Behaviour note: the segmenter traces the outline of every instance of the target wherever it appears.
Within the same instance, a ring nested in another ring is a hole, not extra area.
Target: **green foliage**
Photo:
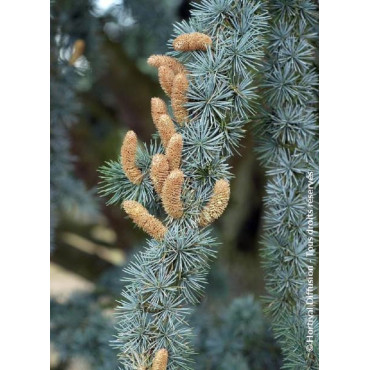
[[[92,191],[88,191],[83,181],[76,177],[74,166],[76,159],[71,153],[71,146],[69,131],[72,125],[76,123],[81,107],[78,97],[78,84],[82,77],[82,72],[68,62],[75,41],[80,38],[90,39],[96,27],[96,21],[91,12],[90,2],[81,0],[76,2],[65,1],[52,3],[51,12],[51,68],[50,115],[50,147],[51,209],[51,243],[53,247],[54,229],[57,225],[60,215],[64,212],[77,211],[80,217],[84,216],[95,217],[98,213],[96,200]],[[78,14],[84,14],[82,20],[72,22]]]
[[[125,285],[118,311],[119,322],[114,346],[119,350],[120,365],[125,369],[135,369],[141,366],[150,367],[155,352],[162,348],[167,348],[169,352],[168,369],[190,369],[194,352],[192,345],[193,335],[187,317],[192,311],[190,306],[199,302],[203,294],[210,262],[216,255],[215,248],[216,242],[209,229],[201,229],[198,225],[199,214],[210,197],[216,179],[230,179],[231,175],[227,161],[236,150],[243,135],[243,128],[248,120],[256,94],[253,82],[256,71],[260,65],[264,46],[263,36],[267,21],[266,14],[260,3],[252,1],[213,0],[193,4],[190,21],[175,24],[174,37],[184,33],[199,31],[213,37],[213,45],[205,52],[197,51],[186,53],[172,51],[169,54],[179,59],[189,72],[188,107],[190,122],[183,127],[177,127],[177,131],[182,134],[184,142],[184,153],[181,168],[186,177],[182,195],[185,210],[183,216],[177,220],[167,217],[165,221],[168,230],[163,241],[148,240],[146,247],[125,270]],[[137,164],[144,176],[142,185],[130,185],[120,167],[119,161],[109,163],[101,169],[102,176],[101,193],[111,197],[110,203],[120,202],[124,199],[135,199],[156,214],[163,214],[162,209],[155,213],[153,188],[149,186],[148,162],[143,161],[143,151],[137,157]],[[148,151],[152,156],[156,151],[152,144]],[[161,208],[159,198],[156,204]]]
[[[117,367],[117,358],[107,345],[113,334],[113,317],[102,310],[97,303],[97,296],[93,294],[81,293],[77,293],[65,302],[61,303],[55,300],[51,300],[51,313],[52,317],[51,330],[51,341],[60,356],[61,363],[66,363],[73,358],[83,358],[88,362],[92,369],[112,370]]]
[[[277,369],[281,361],[280,350],[275,341],[269,328],[269,324],[263,316],[260,305],[251,295],[234,299],[229,306],[220,308],[218,301],[223,293],[222,285],[225,284],[225,276],[216,269],[212,271],[213,279],[219,280],[211,288],[216,290],[212,293],[208,287],[207,292],[211,299],[207,301],[208,306],[202,305],[191,314],[190,322],[194,329],[193,344],[198,355],[194,364],[194,369],[233,369],[242,370],[246,369],[261,370]],[[93,293],[77,293],[65,301],[60,302],[51,299],[51,314],[53,319],[51,325],[51,341],[59,356],[60,366],[68,366],[72,359],[83,359],[88,362],[91,369],[112,369],[117,368],[118,362],[114,353],[108,348],[107,343],[112,337],[114,321],[110,308],[116,298],[120,295],[121,285],[117,279],[117,274],[122,269],[115,267],[106,272],[101,276]],[[175,301],[168,301],[168,311],[163,311],[163,320],[171,319],[173,314],[181,316],[190,314],[190,310]],[[225,301],[225,295],[220,299]],[[108,300],[109,295],[113,298]]]
[[[200,370],[203,369],[231,369],[242,370],[249,369],[254,370],[271,369],[275,369],[279,368],[280,362],[280,351],[275,342],[269,327],[270,326],[263,316],[261,308],[258,302],[250,295],[240,298],[234,299],[230,305],[223,313],[211,317],[208,312],[199,311],[194,315],[195,327],[197,328],[196,345],[196,349],[200,355],[197,362],[196,368]]]
[[[143,64],[147,56],[154,53],[164,53],[166,42],[171,33],[171,26],[173,22],[177,21],[178,16],[177,12],[181,0],[147,0],[144,2],[133,0],[124,0],[125,13],[129,14],[131,19],[127,19],[127,25],[124,30],[121,38],[124,47],[132,59],[143,59]],[[122,13],[122,9],[117,10]]]
[[[263,87],[263,109],[256,127],[257,145],[256,149],[260,160],[266,168],[268,178],[266,186],[263,247],[261,251],[268,295],[266,299],[266,311],[272,319],[274,332],[281,345],[284,356],[283,368],[292,369],[318,369],[318,317],[316,311],[313,319],[314,344],[312,353],[306,350],[306,337],[308,333],[305,295],[308,284],[307,280],[308,266],[315,266],[316,256],[306,256],[308,241],[307,227],[308,229],[307,210],[308,182],[307,175],[309,171],[313,171],[315,197],[318,198],[318,136],[317,113],[317,72],[314,64],[317,21],[317,11],[315,3],[309,0],[269,1],[270,23],[271,27],[268,37],[268,57],[263,69],[264,76]],[[315,222],[313,236],[316,244],[317,231]]]

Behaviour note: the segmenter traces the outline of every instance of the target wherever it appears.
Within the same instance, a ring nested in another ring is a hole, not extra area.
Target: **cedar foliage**
[[[97,20],[91,14],[92,6],[88,0],[79,0],[72,3],[68,0],[51,3],[50,52],[50,136],[50,148],[51,232],[51,247],[54,248],[54,233],[62,214],[66,212],[77,211],[79,218],[86,217],[95,218],[99,215],[97,200],[93,190],[88,191],[83,181],[76,176],[74,165],[78,159],[71,152],[70,128],[77,123],[82,107],[78,97],[78,84],[87,70],[76,68],[76,62],[84,58],[84,54],[86,50],[86,42],[92,39],[96,40],[96,34],[98,27]],[[82,16],[81,22],[76,21],[77,16]],[[93,61],[100,64],[99,60]],[[85,41],[79,37],[84,37]]]
[[[184,21],[175,25],[174,36],[169,42],[170,48],[185,34],[204,34],[203,40],[212,39],[212,44],[205,48],[198,45],[200,50],[192,50],[198,42],[187,42],[187,51],[171,51],[166,58],[152,57],[148,63],[158,68],[164,65],[172,69],[174,77],[171,84],[161,76],[166,92],[171,89],[172,110],[162,109],[161,114],[171,114],[175,123],[176,133],[182,136],[183,142],[180,168],[172,171],[166,180],[160,194],[156,193],[151,174],[153,156],[165,153],[165,143],[158,140],[155,136],[150,144],[141,146],[136,153],[136,165],[143,175],[140,183],[133,184],[122,169],[121,160],[109,162],[100,169],[102,178],[101,193],[110,197],[109,203],[121,203],[128,200],[137,202],[168,229],[162,239],[148,239],[146,248],[136,256],[126,269],[125,285],[118,310],[119,320],[116,339],[113,344],[119,351],[119,361],[124,369],[150,368],[157,352],[163,349],[168,349],[168,369],[190,369],[194,351],[191,344],[193,333],[187,323],[192,305],[197,304],[202,297],[210,262],[216,255],[216,240],[211,234],[211,228],[200,226],[200,216],[205,207],[211,203],[216,181],[229,182],[231,175],[228,159],[235,153],[244,134],[244,127],[254,109],[252,104],[256,96],[253,80],[256,72],[262,63],[264,42],[263,37],[267,21],[266,13],[259,2],[243,0],[207,0],[194,4],[189,22]],[[225,206],[225,195],[221,195],[221,211],[215,211],[216,204],[212,204],[212,220],[220,216]],[[170,67],[179,62],[184,66],[185,73]],[[155,108],[154,124],[160,115]]]
[[[317,222],[309,223],[307,202],[309,187],[316,198],[313,209],[314,220],[317,218],[318,182],[318,144],[317,89],[318,79],[315,63],[315,48],[317,40],[317,5],[311,0],[272,0],[267,2],[271,19],[268,36],[267,57],[263,70],[265,76],[262,85],[263,94],[261,116],[256,125],[257,144],[256,148],[259,158],[266,169],[267,179],[265,199],[264,232],[261,251],[262,261],[265,272],[267,294],[266,299],[266,311],[272,320],[274,332],[281,345],[284,357],[283,369],[318,369],[318,314],[315,309],[311,322],[307,322],[306,290],[310,288],[307,279],[309,266],[316,266],[316,255],[307,255],[309,236],[307,229],[313,227],[312,237],[315,247],[317,243]],[[309,329],[313,331],[313,351],[306,351],[306,338]],[[314,293],[314,301],[317,306],[317,297]]]

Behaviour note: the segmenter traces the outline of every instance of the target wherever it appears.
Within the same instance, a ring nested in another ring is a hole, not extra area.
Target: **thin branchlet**
[[[273,331],[281,346],[284,359],[283,369],[318,369],[318,316],[316,310],[312,310],[311,324],[313,343],[310,353],[306,348],[307,324],[306,297],[307,289],[311,289],[313,303],[318,299],[315,293],[316,287],[308,285],[307,277],[309,266],[314,266],[316,260],[315,251],[308,257],[306,253],[308,241],[316,246],[317,225],[314,221],[316,214],[316,202],[311,206],[312,222],[308,216],[307,196],[309,189],[316,197],[318,192],[318,135],[317,112],[317,75],[314,61],[317,21],[317,5],[311,0],[293,0],[289,1],[275,0],[268,3],[271,17],[270,30],[268,34],[268,57],[263,67],[264,75],[262,82],[264,102],[263,107],[259,112],[260,120],[256,122],[257,155],[266,169],[267,178],[265,203],[264,228],[261,253],[266,283],[266,312],[272,320]],[[312,228],[311,235],[306,234],[310,221]]]

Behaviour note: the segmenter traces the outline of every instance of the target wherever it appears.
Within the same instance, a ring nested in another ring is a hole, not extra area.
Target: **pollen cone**
[[[201,50],[205,51],[207,47],[212,44],[212,39],[208,36],[202,33],[195,32],[193,33],[183,34],[177,37],[173,42],[173,46],[176,51],[188,51]]]
[[[184,176],[182,171],[178,169],[173,170],[167,178],[163,186],[162,193],[162,200],[164,208],[167,214],[176,219],[181,217],[183,213],[183,204],[181,198],[182,187],[184,180]]]
[[[174,115],[177,123],[183,125],[188,119],[188,115],[187,110],[184,105],[187,103],[187,99],[186,94],[188,87],[188,81],[184,72],[176,75],[174,80],[171,97],[171,102]]]
[[[139,203],[135,201],[131,200],[127,200],[122,203],[122,207],[135,224],[148,234],[157,240],[162,240],[166,234],[167,228],[155,217],[149,214],[146,208]]]
[[[164,114],[160,115],[157,121],[156,127],[161,138],[164,147],[166,148],[171,138],[176,132],[175,126],[171,118],[168,114]]]
[[[166,95],[170,97],[171,95],[173,82],[175,75],[175,74],[172,69],[167,66],[164,65],[159,67],[158,72],[159,81],[162,88]]]
[[[161,154],[157,154],[153,156],[152,161],[150,172],[150,176],[157,194],[161,194],[163,186],[164,183],[169,174],[169,163],[165,155]]]
[[[152,370],[166,370],[167,366],[168,358],[168,352],[165,348],[161,349],[156,353],[153,361]]]
[[[123,141],[121,149],[121,156],[122,166],[123,170],[130,181],[135,184],[140,184],[142,180],[142,174],[140,170],[136,165],[137,138],[135,132],[130,130],[127,133]]]
[[[162,55],[153,55],[148,58],[148,64],[154,67],[158,68],[162,66],[166,66],[170,68],[173,72],[175,75],[179,73],[186,73],[185,67],[173,57]]]
[[[176,134],[171,137],[171,138],[166,148],[166,155],[169,165],[170,170],[173,170],[179,168],[181,161],[183,145],[183,141],[182,136],[181,134]]]
[[[228,181],[221,179],[223,180],[217,180],[214,187],[212,195],[209,201],[202,211],[200,215],[199,226],[204,227],[212,223],[212,222],[220,217],[226,208],[229,200],[230,194],[230,186]]]
[[[158,127],[158,121],[160,116],[164,114],[168,114],[167,109],[165,102],[162,99],[155,97],[151,99],[151,113],[153,122],[156,128]]]

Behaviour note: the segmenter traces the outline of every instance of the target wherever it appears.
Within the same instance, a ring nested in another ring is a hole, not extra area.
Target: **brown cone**
[[[212,195],[209,201],[202,211],[200,215],[199,224],[202,227],[204,227],[212,223],[212,222],[220,217],[226,208],[230,197],[230,186],[228,180],[217,180],[214,187]]]
[[[149,214],[146,208],[136,201],[130,200],[122,202],[122,206],[128,215],[133,221],[139,227],[148,234],[157,240],[162,240],[167,232],[167,228],[155,217]]]
[[[142,179],[142,174],[140,170],[136,165],[137,138],[135,132],[130,130],[127,133],[123,141],[121,149],[121,155],[122,167],[128,179],[133,183],[137,185],[141,183]]]
[[[162,99],[155,97],[151,99],[151,113],[153,122],[156,128],[157,128],[159,117],[164,114],[167,114],[167,107],[165,103]]]
[[[182,136],[181,134],[176,134],[171,137],[171,138],[166,149],[166,156],[168,160],[170,170],[172,171],[173,170],[179,168],[181,161],[183,145],[183,141]]]
[[[188,119],[188,114],[187,109],[184,107],[188,100],[187,99],[186,94],[188,87],[188,81],[185,74],[181,73],[176,75],[174,80],[171,97],[171,102],[174,115],[177,123],[183,125]]]
[[[150,176],[157,194],[160,195],[162,191],[163,185],[165,181],[169,174],[169,163],[165,155],[161,154],[157,154],[153,156],[152,161],[150,172]]]
[[[173,46],[176,51],[188,51],[201,50],[205,51],[207,47],[212,44],[212,39],[208,36],[202,33],[195,32],[193,33],[183,34],[177,37],[173,42]]]
[[[163,186],[162,193],[162,200],[164,208],[167,214],[176,219],[181,217],[183,213],[183,204],[181,198],[182,187],[184,180],[184,176],[182,171],[178,169],[171,171],[170,175],[167,178]]]
[[[158,350],[155,355],[152,366],[152,370],[166,370],[168,361],[168,352],[166,349],[162,348],[163,349]]]
[[[175,74],[172,69],[167,66],[164,65],[159,67],[158,72],[159,81],[162,88],[166,95],[170,97],[171,95],[173,82],[175,75]]]
[[[174,73],[175,75],[179,73],[186,73],[185,67],[173,57],[162,55],[153,55],[148,58],[148,64],[154,67],[158,68],[161,66],[166,66],[170,68]]]
[[[160,115],[157,121],[156,127],[161,138],[164,147],[166,148],[171,138],[176,132],[175,126],[171,118],[168,114],[164,114]]]

